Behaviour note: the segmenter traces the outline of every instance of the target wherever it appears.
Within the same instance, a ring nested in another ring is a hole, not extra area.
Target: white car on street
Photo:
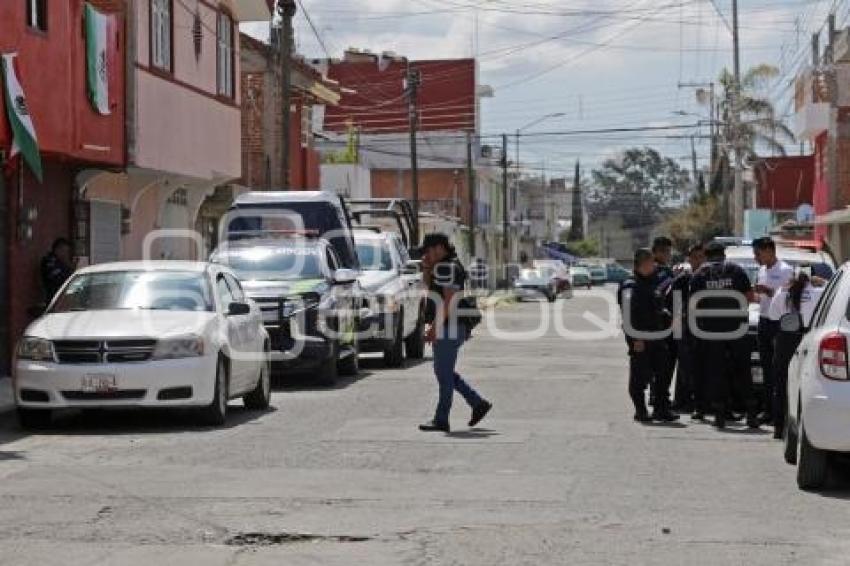
[[[797,483],[801,489],[816,489],[822,487],[826,481],[833,453],[850,453],[850,370],[848,366],[848,340],[850,336],[850,322],[847,317],[850,304],[850,264],[845,264],[829,282],[813,315],[810,328],[804,329],[805,333],[789,365],[788,380],[788,415],[785,432],[785,459],[790,464],[797,464]],[[789,329],[800,324],[798,316],[786,315],[781,322],[783,328]]]
[[[228,268],[211,263],[172,261],[107,263],[79,270],[68,280],[41,317],[29,325],[16,350],[14,391],[21,424],[26,427],[40,427],[49,424],[53,410],[66,408],[137,407],[196,407],[205,423],[222,424],[226,419],[228,399],[242,397],[247,408],[261,410],[269,407],[270,393],[269,339],[258,307],[246,297],[236,277]]]

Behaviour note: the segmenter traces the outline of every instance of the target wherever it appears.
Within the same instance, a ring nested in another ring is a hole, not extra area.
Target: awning
[[[850,223],[850,207],[844,207],[846,208],[831,211],[825,214],[817,216],[815,220],[815,224],[823,225],[838,224],[845,224]]]

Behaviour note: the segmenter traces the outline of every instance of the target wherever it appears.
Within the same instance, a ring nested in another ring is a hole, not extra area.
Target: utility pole
[[[471,132],[467,132],[466,140],[467,148],[467,161],[466,165],[467,173],[467,181],[469,193],[469,224],[470,242],[469,247],[470,253],[470,257],[475,257],[476,249],[476,237],[475,233],[476,217],[476,182],[473,158],[473,137]]]
[[[695,137],[692,135],[690,139],[691,143],[691,156],[692,162],[693,184],[694,191],[692,196],[696,196],[699,192],[698,185],[699,181],[698,166],[696,148],[695,141]]]
[[[735,235],[743,235],[744,223],[744,182],[743,178],[744,156],[744,149],[741,137],[741,81],[738,0],[732,0],[733,69],[734,75],[734,82],[732,106],[732,115],[733,141],[735,153],[735,163],[732,211],[732,224]]]
[[[577,160],[575,168],[574,184],[572,192],[572,215],[571,226],[569,236],[569,241],[578,241],[584,239],[584,233],[583,210],[581,199],[580,172],[580,161]]]
[[[291,123],[291,78],[294,36],[293,27],[293,21],[297,8],[295,0],[278,0],[277,9],[278,13],[281,17],[281,28],[279,49],[282,83],[282,152],[281,159],[282,181],[281,189],[290,190],[290,181]]]
[[[508,134],[502,134],[502,157],[501,161],[502,169],[503,193],[502,219],[503,227],[502,243],[503,245],[503,264],[505,281],[507,282],[510,244],[509,237],[509,224],[508,205],[509,201],[508,194],[509,190],[508,183]]]
[[[412,192],[412,205],[414,218],[413,235],[413,242],[418,246],[420,242],[419,211],[418,159],[417,152],[418,99],[418,90],[421,83],[421,75],[419,71],[411,67],[408,60],[407,72],[405,82],[405,91],[408,101],[410,144],[411,176]]]

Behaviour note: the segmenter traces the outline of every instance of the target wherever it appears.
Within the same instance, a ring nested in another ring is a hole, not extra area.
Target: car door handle
[[[804,356],[808,354],[808,349],[805,349],[801,351],[802,355]],[[795,351],[795,355],[797,354]]]

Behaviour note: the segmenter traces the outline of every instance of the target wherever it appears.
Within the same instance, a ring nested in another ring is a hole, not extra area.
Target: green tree
[[[701,196],[668,218],[664,224],[663,230],[673,241],[675,248],[682,251],[686,250],[689,245],[699,242],[706,242],[719,235],[724,234],[724,222],[721,205],[715,196]]]
[[[601,167],[592,172],[593,183],[588,195],[589,210],[592,216],[600,216],[607,212],[615,212],[622,215],[625,229],[649,226],[657,222],[662,210],[680,195],[680,191],[690,183],[689,173],[674,160],[663,156],[655,149],[645,147],[628,149],[619,157],[606,160]]]

